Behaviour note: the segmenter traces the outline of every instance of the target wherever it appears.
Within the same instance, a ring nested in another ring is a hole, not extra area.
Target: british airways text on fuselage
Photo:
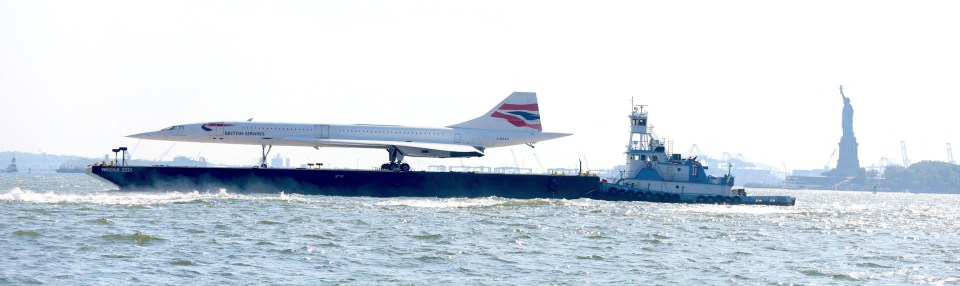
[[[245,131],[247,132],[239,131],[225,131],[224,134],[226,136],[265,136],[265,132],[259,132]]]

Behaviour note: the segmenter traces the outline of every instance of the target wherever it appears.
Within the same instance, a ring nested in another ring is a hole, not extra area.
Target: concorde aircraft
[[[386,149],[389,155],[389,161],[380,167],[385,170],[410,171],[410,165],[403,162],[404,156],[421,157],[448,158],[482,157],[486,148],[526,144],[532,147],[536,142],[563,137],[571,134],[542,132],[542,128],[536,94],[531,92],[514,92],[484,115],[465,122],[444,127],[434,128],[358,124],[354,125],[271,123],[246,121],[197,123],[171,126],[158,131],[141,133],[127,136],[134,138],[155,140],[212,143],[262,145],[261,167],[266,167],[267,156],[274,145],[279,146],[333,147]]]

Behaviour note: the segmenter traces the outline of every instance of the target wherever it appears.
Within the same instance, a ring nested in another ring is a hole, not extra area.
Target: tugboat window
[[[646,120],[644,119],[631,119],[631,122],[633,126],[645,126],[646,124]]]

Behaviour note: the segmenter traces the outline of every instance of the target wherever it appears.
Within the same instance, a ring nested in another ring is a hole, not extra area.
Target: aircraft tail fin
[[[531,130],[542,131],[542,128],[537,100],[536,93],[532,92],[514,92],[484,115],[474,119],[458,124],[447,126],[457,128],[491,129],[502,130]]]

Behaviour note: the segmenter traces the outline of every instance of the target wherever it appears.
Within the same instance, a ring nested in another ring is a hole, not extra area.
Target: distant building
[[[285,167],[284,163],[284,159],[281,156],[281,154],[277,154],[270,162],[270,166],[276,168],[280,168]]]
[[[808,177],[821,176],[824,170],[820,169],[811,169],[809,170],[792,170],[791,175],[792,176],[804,176]]]
[[[195,160],[188,157],[182,156],[176,156],[172,161],[164,163],[167,165],[174,166],[182,166],[201,167],[205,167],[208,165],[204,157],[199,157]]]
[[[777,168],[762,163],[747,161],[741,153],[733,154],[724,152],[720,159],[704,155],[695,156],[695,160],[698,160],[702,163],[707,174],[712,176],[721,177],[729,173],[736,178],[736,183],[751,187],[754,186],[765,186],[780,185],[783,180],[783,175]]]

